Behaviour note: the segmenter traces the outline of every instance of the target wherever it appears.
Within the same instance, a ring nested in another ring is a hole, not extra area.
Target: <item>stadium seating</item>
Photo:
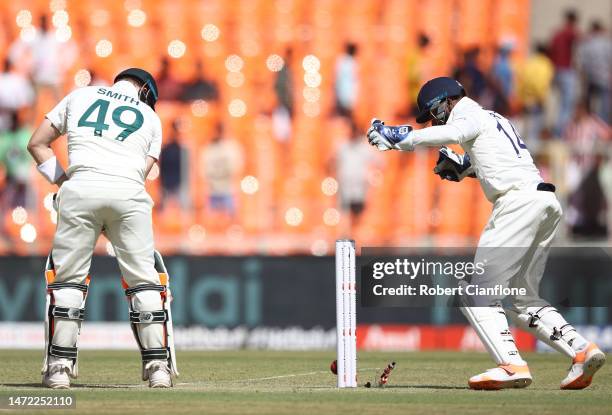
[[[179,120],[189,173],[184,178],[185,204],[165,203],[154,215],[157,245],[167,253],[307,253],[314,252],[313,241],[323,240],[329,248],[336,237],[353,236],[363,245],[390,244],[474,244],[490,210],[474,180],[458,184],[443,182],[430,173],[437,157],[434,149],[409,154],[384,154],[381,165],[370,168],[371,184],[363,219],[349,230],[347,214],[340,211],[340,221],[323,219],[339,208],[336,195],[324,195],[320,183],[330,175],[329,163],[339,142],[349,135],[347,120],[334,115],[334,65],[347,40],[358,45],[360,95],[353,115],[363,133],[372,115],[398,122],[412,121],[401,114],[408,104],[406,57],[420,31],[425,31],[433,43],[426,56],[432,67],[432,75],[448,74],[459,49],[476,45],[489,49],[501,39],[513,38],[519,55],[526,54],[526,17],[528,0],[473,1],[355,0],[348,6],[343,0],[207,0],[125,0],[24,0],[1,2],[0,57],[5,58],[22,31],[15,20],[23,9],[32,13],[31,25],[37,26],[39,15],[66,10],[73,41],[79,49],[78,58],[65,74],[64,94],[75,88],[75,73],[85,68],[108,83],[116,72],[127,66],[141,66],[155,73],[169,52],[172,77],[184,82],[194,77],[195,62],[202,62],[206,76],[218,84],[219,101],[206,103],[160,102],[157,109],[167,133],[173,120]],[[220,122],[227,133],[239,143],[245,153],[245,166],[235,180],[237,210],[235,217],[211,213],[206,204],[207,187],[200,158]],[[27,220],[38,230],[36,240],[25,244],[10,209],[1,212],[4,238],[0,238],[0,252],[45,253],[50,246],[54,225],[43,201],[54,190],[32,171]],[[274,82],[276,74],[265,67],[269,54],[283,55],[288,45],[293,49],[294,113],[290,143],[281,142],[274,137],[271,114],[275,106]],[[302,58],[311,54],[319,58],[322,79],[315,114],[305,112]],[[226,58],[234,53],[242,58],[244,81],[230,86]],[[54,104],[54,98],[42,93],[34,110],[37,123]],[[163,198],[159,180],[147,180],[147,189],[159,206]],[[111,54],[96,54],[96,45],[103,38],[113,43]],[[247,104],[244,116],[227,109],[235,98]],[[243,177],[254,176],[258,184],[254,193],[241,187]],[[172,40],[184,42],[185,52],[168,51]],[[65,154],[66,144],[64,138],[55,147]],[[204,36],[205,25],[214,25],[210,36]],[[100,242],[98,249],[104,251],[105,241]]]

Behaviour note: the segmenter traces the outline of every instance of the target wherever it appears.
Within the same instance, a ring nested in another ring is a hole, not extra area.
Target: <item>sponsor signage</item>
[[[173,294],[172,312],[175,326],[227,330],[241,328],[249,330],[262,327],[285,329],[291,328],[331,330],[335,325],[335,269],[333,257],[292,256],[288,257],[207,257],[171,256],[164,258],[171,277],[170,283]],[[45,303],[45,286],[43,274],[45,257],[0,257],[0,322],[39,322],[43,320]],[[85,324],[97,322],[128,322],[128,310],[126,298],[120,282],[120,272],[114,257],[95,257],[91,269],[91,282],[85,312]],[[466,320],[456,308],[441,304],[434,307],[407,307],[363,306],[358,303],[357,312],[358,324],[463,325]],[[578,269],[567,262],[581,263],[567,255],[562,258],[552,257],[547,267],[554,271],[554,275],[546,276],[542,284],[542,293],[552,293],[560,286],[572,287],[576,294],[587,298],[609,299],[612,288],[609,284],[590,284],[588,275],[578,278]],[[612,323],[611,310],[606,307],[575,307],[564,311],[564,316],[574,324],[589,324],[602,326]],[[357,258],[358,269],[369,262],[364,258]]]
[[[336,329],[289,327],[285,328],[261,327],[250,329],[246,327],[226,328],[195,327],[176,327],[175,332],[176,347],[181,350],[219,350],[250,349],[273,350],[334,350],[336,342]],[[433,351],[437,350],[486,352],[477,335],[472,328],[466,325],[448,325],[364,324],[357,327],[357,350],[370,351]],[[138,350],[128,323],[84,323],[79,341],[79,349],[119,349]],[[42,323],[0,323],[0,349],[44,349],[44,328]],[[612,326],[577,326],[578,330],[590,339],[594,340],[602,350],[612,352]],[[520,351],[553,351],[529,334],[519,330],[512,330]]]

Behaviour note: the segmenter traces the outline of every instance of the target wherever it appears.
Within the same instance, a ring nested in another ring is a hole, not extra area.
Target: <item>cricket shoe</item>
[[[532,378],[529,369],[527,365],[499,365],[498,367],[490,369],[483,373],[470,378],[468,383],[470,388],[477,390],[496,390],[508,388],[524,388],[528,386],[532,383]]]
[[[589,386],[595,373],[604,365],[606,359],[605,355],[595,344],[591,342],[581,351],[577,353],[566,377],[561,383],[561,389],[566,389],[570,390],[583,389]]]
[[[70,368],[64,364],[60,363],[50,363],[48,368],[42,379],[43,386],[53,389],[70,389]]]
[[[149,387],[154,388],[167,388],[172,387],[172,381],[169,368],[167,362],[161,361],[152,361],[147,363],[145,367],[146,377],[149,381]]]

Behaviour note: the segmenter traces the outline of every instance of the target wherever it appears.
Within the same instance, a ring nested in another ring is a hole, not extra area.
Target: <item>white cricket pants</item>
[[[62,184],[58,194],[59,211],[57,227],[54,239],[52,254],[56,275],[55,282],[69,282],[83,284],[89,272],[92,255],[97,240],[102,230],[113,246],[123,278],[130,287],[143,284],[160,284],[159,276],[154,267],[154,245],[152,225],[152,213],[153,201],[142,186],[125,183],[96,181],[73,178]]]
[[[543,275],[551,244],[561,219],[562,211],[561,206],[554,193],[531,189],[511,191],[497,199],[490,218],[481,236],[475,258],[476,262],[486,262],[486,273],[481,277],[476,276],[471,281],[484,287],[500,284],[505,287],[521,287],[526,289],[527,295],[517,297],[513,300],[515,306],[520,307],[548,305],[539,296],[539,286]]]
[[[526,295],[512,297],[512,306],[519,314],[531,306],[543,306],[548,304],[539,297],[539,285],[543,274],[551,243],[561,217],[561,207],[553,192],[538,191],[534,189],[510,191],[496,200],[493,211],[480,239],[475,258],[476,263],[485,264],[485,274],[472,276],[471,283],[482,288],[491,288],[495,286],[525,288]],[[501,309],[503,296],[496,296],[467,298],[470,306],[460,309],[464,314],[497,364],[525,364],[520,355],[508,326],[506,315]]]

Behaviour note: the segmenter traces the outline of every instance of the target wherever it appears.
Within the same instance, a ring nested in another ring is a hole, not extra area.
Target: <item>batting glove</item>
[[[434,168],[434,173],[440,176],[441,180],[446,180],[458,182],[462,180],[466,177],[476,177],[468,154],[461,155],[446,147],[441,147],[439,151],[439,158],[435,167]]]
[[[411,146],[402,145],[401,148],[399,144],[408,139],[413,128],[409,125],[401,126],[386,126],[381,120],[373,119],[370,127],[367,132],[367,136],[369,143],[380,151],[385,151],[393,149],[400,150],[412,150]]]

